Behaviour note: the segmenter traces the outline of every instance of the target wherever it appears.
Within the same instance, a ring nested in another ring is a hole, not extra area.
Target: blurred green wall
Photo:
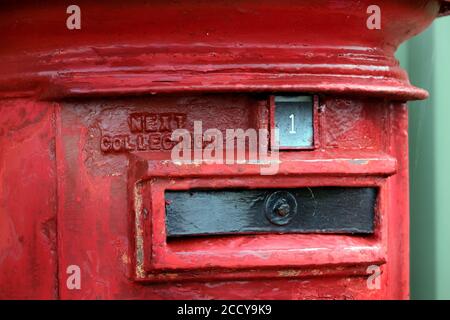
[[[450,16],[440,18],[427,30],[401,46],[397,52],[397,57],[400,61],[402,67],[408,71],[411,83],[428,90],[431,97],[425,101],[409,102],[409,109],[410,177],[411,249],[411,299],[450,299],[450,106],[448,102],[450,98]]]

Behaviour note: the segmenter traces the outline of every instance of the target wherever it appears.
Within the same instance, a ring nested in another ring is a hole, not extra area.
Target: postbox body
[[[132,1],[124,7],[118,3],[96,4],[80,1],[81,29],[68,30],[66,7],[56,3],[43,10],[31,2],[18,5],[4,4],[0,28],[7,45],[3,46],[0,79],[0,298],[79,299],[404,299],[409,297],[409,236],[407,117],[406,100],[426,98],[426,92],[412,86],[392,55],[398,44],[425,28],[446,7],[443,1],[380,1],[382,29],[367,29],[369,1],[322,1],[312,4],[307,1],[220,2],[216,3],[189,1],[177,5],[156,1],[150,5]],[[227,136],[227,129],[258,133],[259,142],[266,137],[267,157],[253,156],[250,144],[244,144],[241,161],[235,161],[240,149],[235,138]],[[193,137],[188,146],[201,145],[187,157],[174,160],[175,134],[179,129]],[[224,146],[223,154],[207,162],[206,153],[214,140]],[[204,135],[210,128],[223,133],[212,138]],[[279,142],[271,139],[278,128],[282,134]],[[78,287],[72,283],[78,269]],[[272,164],[277,170],[262,172]]]

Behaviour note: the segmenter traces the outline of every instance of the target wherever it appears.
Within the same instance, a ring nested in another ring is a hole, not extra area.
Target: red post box
[[[52,299],[250,299],[405,299],[409,294],[408,158],[406,101],[426,98],[427,92],[411,85],[393,55],[399,44],[427,27],[435,18],[449,10],[449,2],[435,0],[317,1],[185,1],[176,4],[164,1],[95,3],[81,0],[72,6],[56,3],[43,7],[32,1],[2,3],[0,14],[0,244],[0,297]]]

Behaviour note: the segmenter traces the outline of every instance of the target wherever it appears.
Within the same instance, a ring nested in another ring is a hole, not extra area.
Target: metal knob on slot
[[[268,220],[272,223],[279,226],[286,225],[296,216],[297,212],[297,201],[295,197],[290,192],[286,191],[277,191],[272,193],[266,198],[265,203],[265,215]]]

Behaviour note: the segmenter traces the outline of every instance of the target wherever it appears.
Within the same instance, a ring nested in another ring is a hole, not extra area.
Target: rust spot
[[[315,269],[311,271],[311,274],[315,276],[322,275],[323,273],[321,270]]]
[[[130,259],[126,252],[121,256],[121,258],[122,262],[126,265],[128,265],[130,263]]]
[[[289,269],[288,270],[284,270],[278,271],[278,275],[282,277],[294,277],[300,275],[301,271],[297,270],[293,270]]]
[[[136,278],[145,278],[145,272],[143,267],[144,263],[143,258],[144,260],[143,236],[143,231],[140,225],[140,220],[142,212],[142,198],[141,193],[142,185],[137,184],[134,189],[134,199],[135,221],[135,226],[136,232],[135,236],[136,244]]]
[[[174,273],[164,273],[161,275],[165,278],[170,279],[176,279],[178,276],[178,274]]]

